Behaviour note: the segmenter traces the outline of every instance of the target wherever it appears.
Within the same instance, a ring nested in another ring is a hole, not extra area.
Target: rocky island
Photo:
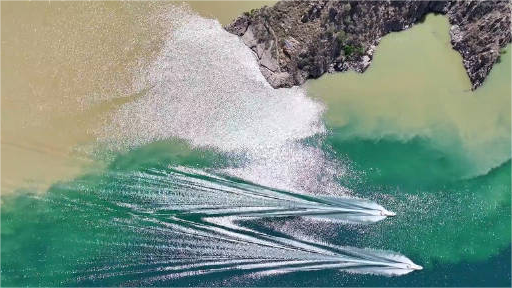
[[[499,59],[504,47],[511,42],[511,1],[345,1],[323,0],[321,1],[279,1],[272,7],[265,7],[246,12],[224,29],[241,37],[245,44],[255,52],[262,73],[271,85],[275,88],[300,85],[310,78],[316,78],[327,72],[354,70],[363,73],[371,63],[373,54],[381,38],[388,33],[406,29],[419,22],[429,13],[446,14],[451,25],[450,32],[452,47],[462,55],[463,63],[474,90],[481,85],[494,65]]]

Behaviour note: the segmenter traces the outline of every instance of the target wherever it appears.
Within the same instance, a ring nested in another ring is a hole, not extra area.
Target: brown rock
[[[243,15],[226,27],[227,31],[242,37],[244,43],[256,52],[262,73],[273,87],[289,87],[302,84],[309,78],[316,78],[327,72],[353,70],[363,73],[371,62],[374,50],[383,36],[390,32],[404,30],[421,20],[426,14],[431,12],[447,14],[449,21],[453,25],[450,30],[451,42],[455,50],[461,53],[464,65],[475,90],[482,83],[499,57],[501,49],[511,42],[510,20],[511,2],[505,1],[347,1],[322,0],[318,1],[280,1],[272,7],[265,7]]]

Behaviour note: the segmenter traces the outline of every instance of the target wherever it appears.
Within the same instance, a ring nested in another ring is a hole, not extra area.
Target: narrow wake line
[[[193,216],[210,217],[226,217],[251,218],[287,217],[298,216],[316,218],[321,218],[350,223],[366,223],[379,221],[389,216],[394,216],[394,213],[375,203],[359,199],[328,196],[314,196],[273,189],[267,187],[229,179],[220,176],[189,168],[179,167],[173,167],[165,172],[152,170],[147,173],[140,172],[136,175],[142,182],[151,183],[160,178],[173,178],[172,182],[162,180],[170,186],[158,190],[162,194],[162,189],[166,190],[167,200],[152,212],[159,215],[178,215],[182,217]],[[146,190],[144,197],[151,197]],[[144,209],[149,209],[149,207],[138,207]]]

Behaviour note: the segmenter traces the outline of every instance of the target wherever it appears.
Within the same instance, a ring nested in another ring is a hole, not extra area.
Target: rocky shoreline
[[[319,1],[279,1],[272,7],[265,7],[248,12],[240,16],[224,29],[237,35],[255,52],[263,75],[274,88],[300,85],[310,78],[317,78],[327,72],[354,70],[358,72],[364,72],[370,64],[376,47],[383,36],[391,32],[404,30],[421,21],[428,12],[446,14],[451,25],[450,32],[452,47],[462,55],[464,65],[474,89],[481,85],[500,56],[504,47],[511,42],[511,12],[512,2],[506,1],[349,1],[321,0]]]

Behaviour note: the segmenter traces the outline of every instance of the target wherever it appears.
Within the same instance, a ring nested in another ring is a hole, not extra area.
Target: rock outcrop
[[[511,2],[507,1],[349,1],[321,0],[319,1],[279,1],[272,7],[265,7],[247,12],[239,17],[231,24],[225,27],[228,31],[241,37],[246,45],[250,47],[256,54],[262,73],[273,87],[289,87],[302,84],[309,78],[316,78],[327,72],[352,70],[363,72],[371,63],[374,50],[383,36],[390,32],[403,30],[420,21],[429,13],[439,13],[446,14],[452,26],[450,30],[451,42],[454,49],[461,53],[464,65],[474,88],[480,86],[492,68],[493,64],[499,60],[501,49],[511,42]]]

